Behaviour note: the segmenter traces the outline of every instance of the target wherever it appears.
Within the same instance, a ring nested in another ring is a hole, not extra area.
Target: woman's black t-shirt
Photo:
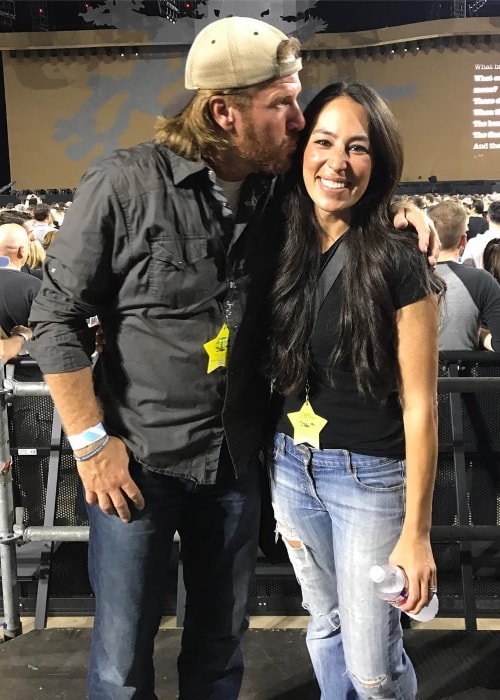
[[[348,367],[336,367],[333,372],[333,387],[327,376],[327,370],[332,349],[337,337],[341,309],[342,271],[325,298],[319,312],[311,339],[312,365],[310,375],[309,399],[315,413],[328,420],[320,435],[320,448],[325,449],[336,448],[367,455],[405,458],[405,445],[402,412],[396,387],[383,404],[362,396],[357,389],[354,374]],[[387,280],[393,301],[395,311],[425,297],[427,292],[421,280],[415,278],[408,264],[401,263],[400,267],[393,269],[392,279]],[[291,412],[299,411],[305,399],[305,394],[284,397],[276,430],[293,437],[293,428],[287,416]]]

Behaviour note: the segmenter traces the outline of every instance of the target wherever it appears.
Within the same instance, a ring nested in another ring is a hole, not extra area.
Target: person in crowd
[[[23,274],[22,269],[26,262],[29,246],[29,241],[24,228],[17,224],[5,224],[0,226],[0,258],[4,264],[0,268],[0,325],[8,335],[14,327],[20,325],[27,326],[31,306],[34,298],[40,288],[40,280],[31,275]]]
[[[19,211],[15,209],[11,209],[9,210],[4,210],[0,211],[0,225],[9,224],[11,223],[23,226],[30,240],[36,240],[33,232],[34,222],[32,214],[26,211]]]
[[[495,238],[489,241],[485,248],[483,255],[483,261],[484,269],[490,273],[495,278],[498,283],[500,283],[500,236],[499,238]]]
[[[280,202],[278,175],[288,170],[304,120],[297,101],[300,90],[300,44],[271,25],[250,18],[232,17],[213,22],[198,34],[187,56],[185,83],[192,99],[178,115],[158,120],[155,142],[119,151],[84,174],[59,234],[48,250],[42,289],[30,315],[35,337],[29,349],[42,368],[74,451],[86,495],[90,522],[89,569],[96,605],[88,683],[89,700],[139,698],[154,700],[153,644],[162,614],[168,561],[175,531],[180,532],[187,605],[179,659],[179,695],[182,700],[232,700],[238,698],[243,670],[240,641],[247,626],[246,602],[257,553],[260,503],[259,458],[269,420],[269,386],[257,363],[268,333],[264,317],[278,243],[273,207]],[[85,319],[99,317],[106,342],[95,367],[96,400],[89,359],[94,343]],[[422,216],[412,212],[413,223],[419,223],[425,248],[430,233]],[[397,219],[400,226],[408,225],[403,211]]]
[[[26,263],[30,270],[31,274],[40,279],[42,279],[42,266],[46,256],[46,252],[42,244],[38,239],[29,242],[27,261]]]
[[[468,217],[467,232],[467,239],[470,240],[478,234],[484,234],[488,229],[488,223],[484,215],[484,205],[482,199],[478,198],[474,198],[471,202],[467,210],[469,215]]]
[[[483,254],[487,244],[490,240],[500,237],[500,199],[490,203],[487,212],[488,230],[481,234],[478,234],[468,241],[465,247],[462,258],[462,262],[467,265],[478,268],[483,268]]]
[[[44,237],[42,242],[42,246],[46,252],[47,250],[50,245],[55,239],[58,234],[58,229],[54,229],[52,230],[47,232]]]
[[[438,204],[430,210],[429,215],[433,221],[441,241],[441,250],[438,258],[437,273],[446,282],[446,301],[440,306],[440,323],[439,350],[478,350],[483,348],[496,351],[500,351],[500,286],[490,274],[482,269],[477,269],[458,263],[467,242],[467,214],[462,204],[449,200]]]
[[[35,205],[32,210],[34,222],[33,231],[35,238],[40,242],[42,241],[46,233],[54,229],[54,222],[50,206],[47,204],[42,202]]]
[[[269,471],[272,502],[278,527],[302,590],[303,604],[310,614],[306,640],[323,700],[390,698],[414,700],[416,693],[415,671],[403,648],[400,610],[379,599],[369,578],[370,566],[389,562],[404,568],[408,581],[408,600],[400,609],[418,614],[436,589],[436,571],[430,541],[432,495],[437,459],[438,296],[443,286],[430,269],[415,240],[393,228],[386,212],[402,172],[402,144],[394,117],[376,91],[361,83],[336,82],[323,89],[305,109],[306,124],[299,141],[282,208],[287,214],[286,237],[271,298],[269,371],[276,393],[278,418]]]

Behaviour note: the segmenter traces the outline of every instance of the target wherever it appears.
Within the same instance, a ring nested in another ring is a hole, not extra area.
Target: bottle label
[[[406,603],[408,596],[408,591],[406,587],[404,587],[400,593],[399,595],[392,599],[387,601],[387,602],[395,607],[399,607],[405,603]]]

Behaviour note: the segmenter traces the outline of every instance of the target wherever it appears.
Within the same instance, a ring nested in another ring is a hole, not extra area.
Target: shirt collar
[[[168,149],[172,171],[173,183],[177,186],[190,176],[204,171],[208,172],[212,168],[203,160],[192,161],[185,158]],[[245,189],[250,182],[251,188],[255,190],[260,194],[269,187],[274,178],[270,175],[262,174],[250,174],[244,181]]]

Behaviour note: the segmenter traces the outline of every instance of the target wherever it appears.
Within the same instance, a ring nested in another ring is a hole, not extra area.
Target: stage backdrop
[[[103,30],[75,32],[0,35],[4,74],[11,174],[17,189],[74,188],[84,170],[114,149],[152,138],[155,115],[176,112],[175,100],[182,88],[185,59],[191,40],[205,23],[187,20],[167,28],[168,37],[146,31]],[[303,104],[321,87],[341,76],[369,82],[387,99],[401,126],[405,145],[404,181],[424,181],[433,176],[439,180],[500,180],[500,18],[470,18],[462,20],[445,20],[352,34],[304,34]]]

